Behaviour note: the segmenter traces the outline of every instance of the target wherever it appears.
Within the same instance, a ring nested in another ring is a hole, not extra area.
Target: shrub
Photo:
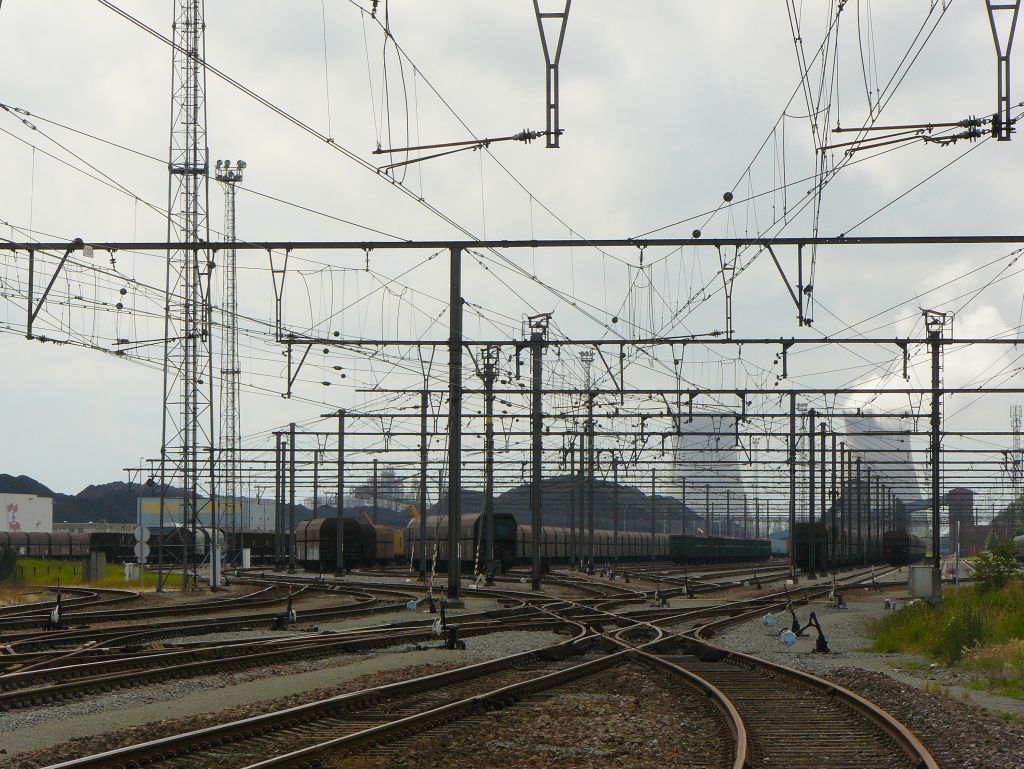
[[[975,562],[975,576],[979,589],[983,592],[999,590],[1006,586],[1010,579],[1017,572],[1016,547],[1012,542],[1004,542],[989,549],[980,554]]]

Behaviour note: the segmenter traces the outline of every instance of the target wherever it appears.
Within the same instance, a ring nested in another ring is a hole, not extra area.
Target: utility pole
[[[585,349],[580,352],[579,357],[584,370],[584,382],[587,395],[587,419],[584,440],[586,447],[586,456],[581,452],[581,474],[585,475],[585,513],[587,530],[587,563],[586,568],[588,573],[594,574],[594,549],[595,545],[594,526],[594,450],[595,446],[594,399],[595,395],[592,388],[591,369],[595,356],[593,350]],[[583,541],[584,515],[581,513],[581,544]]]
[[[429,401],[429,393],[425,388],[421,393],[420,428],[420,467],[419,490],[419,553],[420,577],[425,583],[428,569],[427,530],[428,439],[427,428],[427,421]]]
[[[839,558],[838,554],[839,536],[837,518],[838,499],[837,494],[837,478],[838,474],[837,461],[837,435],[833,427],[831,434],[831,548],[832,558],[831,562],[833,572],[838,571]]]
[[[496,373],[497,349],[489,346],[483,353],[483,375],[485,390],[485,477],[484,500],[485,551],[484,555],[486,578],[488,585],[493,583],[496,570],[494,547],[494,485],[493,481],[494,469],[494,430],[493,426],[494,398],[493,390]]]
[[[595,424],[593,412],[594,408],[594,392],[588,389],[587,422],[588,435],[587,462],[588,469],[587,476],[587,514],[588,536],[588,563],[587,570],[589,574],[594,574],[595,548],[594,503],[595,459]]]
[[[725,537],[732,537],[731,506],[731,489],[727,488],[726,491],[726,516]]]
[[[876,472],[875,483],[876,517],[875,524],[876,555],[880,555],[882,551],[883,519],[885,508],[885,501],[882,495],[881,479]]]
[[[313,473],[313,485],[312,506],[313,517],[316,517],[318,506],[319,482],[319,473],[318,469],[320,454],[320,450],[319,447],[314,450]]]
[[[867,537],[868,559],[873,561],[875,554],[875,545],[873,535],[872,519],[873,515],[872,478],[872,467],[869,465],[866,469],[866,517]]]
[[[705,536],[710,537],[712,536],[712,519],[710,501],[710,485],[705,482],[705,530],[706,532]]]
[[[820,518],[822,526],[823,542],[823,548],[825,552],[825,561],[821,565],[824,569],[827,576],[830,555],[829,542],[829,536],[825,530],[826,513],[826,425],[823,420],[820,424],[820,446],[819,450],[820,468]]]
[[[372,505],[371,518],[373,526],[377,526],[378,492],[378,458],[375,457],[372,462],[372,476],[371,495]]]
[[[530,498],[532,533],[532,562],[531,589],[538,592],[541,587],[542,566],[540,547],[542,528],[542,468],[543,410],[542,393],[543,381],[543,358],[544,344],[551,314],[541,314],[529,317],[530,335],[532,387],[532,418],[531,422],[532,442],[531,473],[531,493]]]
[[[686,504],[686,479],[684,475],[681,480],[681,506],[682,508],[679,533],[682,535],[686,534],[686,513],[687,509]]]
[[[569,519],[570,538],[569,561],[570,569],[576,569],[578,564],[577,557],[576,503],[576,494],[577,490],[575,465],[576,451],[575,436],[570,444],[569,451]]]
[[[844,559],[847,563],[851,562],[853,556],[852,549],[852,513],[851,482],[850,451],[846,448],[845,440],[841,445],[841,469],[842,475],[841,484],[843,504],[842,508],[843,512],[845,540],[844,545]]]
[[[857,522],[857,541],[860,552],[862,563],[866,565],[867,561],[867,553],[863,537],[862,520],[862,479],[861,475],[862,465],[862,459],[859,455],[856,460],[856,470],[855,474],[856,492]]]
[[[284,462],[282,436],[281,432],[274,432],[275,452],[275,517],[274,540],[274,561],[275,569],[281,568],[284,558],[283,533],[284,500],[283,477],[283,466]]]
[[[346,415],[345,409],[341,409],[338,414],[338,425],[337,482],[336,538],[335,548],[336,558],[335,576],[344,576],[344,530],[343,519],[345,484],[345,466],[344,453],[345,449]]]
[[[289,490],[289,530],[287,542],[289,546],[288,555],[288,573],[292,574],[296,572],[295,552],[296,548],[295,514],[296,502],[296,448],[295,444],[296,428],[295,422],[289,424],[289,475],[290,479]]]
[[[585,530],[586,522],[585,479],[585,460],[586,430],[579,434],[580,443],[579,443],[576,487],[579,504],[577,543],[577,568],[582,570],[585,566],[586,534]]]
[[[618,490],[618,460],[614,450],[612,450],[612,470],[613,476],[612,499],[613,529],[613,546],[615,555],[614,559],[617,563],[620,559],[619,513]]]
[[[816,413],[815,409],[810,409],[807,414],[808,420],[808,456],[809,470],[808,474],[809,506],[808,551],[808,566],[807,570],[809,579],[816,579],[815,566],[816,534],[815,530],[816,516],[815,469],[815,423]]]
[[[931,440],[932,540],[933,560],[932,594],[931,603],[937,610],[941,604],[940,510],[941,434],[941,378],[941,340],[947,314],[933,311],[925,311],[926,327],[931,349]]]
[[[461,521],[461,467],[462,369],[463,317],[461,282],[462,248],[453,246],[450,251],[449,356],[448,476],[448,586],[447,605],[460,608],[464,606],[461,596],[461,554],[459,549]]]
[[[656,529],[656,469],[652,467],[651,472],[651,535],[650,558],[652,561],[656,560],[656,552],[657,550],[655,541]]]
[[[796,392],[789,392],[789,409],[790,423],[788,453],[789,485],[789,539],[790,543],[789,554],[790,577],[795,583],[797,579],[795,561],[795,539],[794,534],[796,522],[797,491],[796,484]]]

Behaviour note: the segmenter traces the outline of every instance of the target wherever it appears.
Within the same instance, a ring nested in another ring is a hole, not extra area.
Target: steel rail
[[[405,643],[429,640],[433,637],[429,624],[425,627],[396,631],[389,627],[358,637],[335,638],[320,636],[272,645],[265,641],[220,645],[206,649],[191,649],[99,663],[95,662],[8,675],[0,678],[0,712],[22,707],[54,703],[96,692],[128,688],[142,684],[184,679],[213,673],[251,669],[285,662],[318,659]],[[551,629],[556,623],[549,619],[527,621],[460,624],[460,636],[471,637],[499,631],[515,630],[526,631]]]
[[[705,637],[726,626],[752,619],[764,610],[759,608],[743,613],[710,622],[688,633],[690,642],[703,645],[706,650],[749,666],[770,671],[807,686],[823,692],[865,717],[875,726],[894,741],[915,767],[922,769],[940,769],[939,764],[916,736],[909,729],[880,706],[843,687],[806,672],[761,659],[755,656],[726,650],[709,642]],[[821,595],[830,588],[824,587],[811,591],[816,595]]]
[[[565,622],[576,629],[575,635],[567,641],[533,650],[448,671],[350,693],[181,734],[116,749],[55,764],[48,769],[98,769],[102,767],[143,766],[164,757],[191,753],[205,746],[214,746],[256,735],[340,713],[369,708],[386,700],[430,691],[440,687],[471,680],[478,677],[511,669],[518,664],[533,660],[549,660],[566,659],[574,653],[582,650],[579,645],[588,635],[586,628],[578,623]]]

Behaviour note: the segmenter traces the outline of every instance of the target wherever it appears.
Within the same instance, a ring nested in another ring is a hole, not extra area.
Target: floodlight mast
[[[219,446],[221,451],[221,496],[227,503],[224,508],[226,514],[230,511],[232,529],[241,554],[244,525],[239,525],[238,516],[241,504],[240,458],[241,454],[240,399],[240,371],[237,288],[237,251],[233,246],[224,249],[224,261],[219,270],[222,276],[221,321],[223,336],[221,351],[221,405]],[[225,240],[230,244],[236,243],[236,185],[242,182],[246,162],[240,159],[234,165],[228,160],[217,160],[214,176],[223,188]]]

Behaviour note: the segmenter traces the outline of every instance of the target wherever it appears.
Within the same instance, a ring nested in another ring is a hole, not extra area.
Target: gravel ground
[[[394,623],[400,623],[427,620],[431,621],[439,615],[431,613],[424,607],[414,611],[402,609],[393,612],[355,617],[333,621],[329,620],[317,623],[318,629],[329,631],[347,630],[366,627],[378,627]],[[499,601],[489,598],[465,596],[466,608],[446,610],[446,615],[455,618],[462,615],[499,609],[504,608]]]
[[[814,653],[816,633],[812,627],[793,647],[784,646],[778,638],[779,633],[790,626],[791,616],[787,613],[777,615],[775,627],[770,629],[757,620],[728,628],[716,637],[716,642],[728,648],[817,674],[825,674],[838,668],[853,667],[886,674],[905,684],[920,687],[946,688],[958,700],[971,702],[1000,714],[1024,719],[1024,701],[995,695],[968,687],[977,678],[961,671],[930,663],[929,659],[916,655],[897,653],[891,654],[872,652],[867,627],[870,622],[885,615],[884,602],[888,599],[902,606],[910,597],[896,589],[879,592],[858,589],[847,591],[848,609],[840,610],[822,603],[796,608],[796,614],[801,623],[806,625],[810,611],[814,610],[824,631],[831,653],[826,655]]]
[[[944,769],[1019,769],[1024,766],[1024,723],[1008,723],[981,707],[953,700],[943,695],[932,694],[896,681],[885,674],[852,668],[840,668],[825,677],[879,704],[917,735]]]
[[[173,735],[183,732],[207,727],[260,714],[272,709],[282,709],[333,696],[357,691],[374,686],[426,675],[457,667],[458,663],[457,664],[416,665],[352,678],[339,685],[328,688],[315,689],[267,701],[250,703],[213,712],[148,722],[143,725],[97,734],[72,738],[53,747],[6,756],[7,731],[0,715],[0,734],[4,734],[5,746],[0,752],[0,769],[33,769],[118,747]]]
[[[566,637],[543,631],[507,631],[467,639],[467,651],[448,651],[432,647],[418,652],[412,645],[389,647],[373,654],[343,655],[322,659],[280,664],[275,666],[148,685],[142,688],[112,692],[44,707],[22,709],[0,714],[0,747],[10,753],[47,747],[72,737],[88,737],[120,726],[142,724],[155,721],[170,723],[173,719],[234,705],[247,707],[256,702],[256,708],[272,709],[276,697],[296,695],[312,701],[324,685],[342,684],[362,674],[403,669],[413,665],[433,665],[445,670],[564,641]]]
[[[187,644],[191,645],[196,643],[211,644],[274,639],[282,639],[306,636],[311,634],[294,631],[275,631],[268,629],[252,629],[202,634],[171,637],[160,641],[161,645]]]
[[[867,623],[885,614],[885,598],[902,603],[907,597],[891,590],[885,593],[854,591],[848,593],[849,610],[841,610],[819,605],[813,606],[823,626],[832,654],[814,654],[814,630],[790,648],[778,641],[778,629],[789,626],[790,615],[778,615],[774,632],[757,620],[734,626],[719,634],[715,640],[719,645],[823,676],[879,704],[916,734],[945,769],[1024,769],[1024,723],[1018,722],[1024,711],[1024,702],[963,688],[965,675],[939,667],[930,667],[924,658],[902,654],[884,654],[868,651]],[[805,624],[811,608],[798,607],[797,617]]]
[[[431,769],[450,766],[492,767],[496,769],[546,769],[553,766],[627,769],[669,766],[681,769],[716,769],[731,766],[731,741],[724,723],[704,697],[688,687],[632,665],[622,666],[522,703],[518,706],[463,720],[441,732],[434,732],[380,748],[367,755],[335,758],[329,765],[335,769]],[[459,738],[448,732],[474,735],[474,739]]]
[[[890,591],[885,594],[860,589],[846,591],[848,609],[842,610],[835,608],[822,601],[794,608],[801,626],[806,625],[811,611],[815,612],[831,650],[828,655],[814,653],[817,632],[812,628],[791,647],[785,646],[779,639],[779,634],[790,627],[792,617],[787,611],[774,614],[775,623],[771,628],[758,621],[752,621],[729,627],[715,636],[715,642],[729,649],[755,655],[776,663],[797,667],[813,673],[823,673],[841,667],[853,665],[881,671],[892,669],[895,665],[926,665],[924,658],[907,655],[883,654],[865,651],[871,645],[866,630],[867,623],[885,614],[884,602],[887,598],[902,603],[903,599]]]
[[[447,651],[435,648],[424,649],[421,653],[432,652],[444,654],[444,660],[463,660],[465,665],[527,651],[565,641],[570,637],[545,631],[506,631],[466,638],[467,649],[463,651]],[[378,653],[385,654],[405,654],[419,651],[416,644],[405,644],[384,648]],[[424,642],[424,647],[439,647],[443,642],[439,639],[431,642]]]

